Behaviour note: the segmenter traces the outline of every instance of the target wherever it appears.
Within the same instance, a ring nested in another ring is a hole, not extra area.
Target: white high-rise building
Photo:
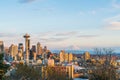
[[[38,41],[37,46],[37,55],[42,55],[43,51],[43,50],[40,43]]]

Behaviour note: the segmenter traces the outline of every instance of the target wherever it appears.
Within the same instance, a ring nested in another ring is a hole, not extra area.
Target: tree
[[[9,65],[3,63],[5,62],[3,62],[4,60],[3,61],[4,53],[0,53],[0,80],[2,80],[2,79],[4,75],[7,71],[7,70],[9,67]]]
[[[42,66],[44,67],[40,66],[30,66],[23,64],[18,64],[16,67],[16,71],[14,75],[13,73],[13,75],[8,78],[10,79],[7,78],[6,80],[25,80],[23,79],[28,80],[69,80],[66,76],[66,74],[59,70],[60,68],[55,69],[54,67]]]
[[[33,66],[29,66],[25,64],[26,65],[22,64],[18,64],[16,67],[16,70],[14,74],[9,77],[13,80],[25,80],[23,79],[30,80],[41,80],[41,73],[40,69],[34,68]]]
[[[90,66],[92,71],[93,72],[89,73],[89,79],[92,80],[118,80],[116,76],[116,72],[115,67],[110,64],[112,55],[113,53],[113,49],[109,48],[109,49],[104,48],[102,49],[97,49],[96,47],[95,51],[97,55],[99,58],[99,59],[103,57],[103,55],[105,59],[106,59],[104,63],[105,64],[102,64],[98,63],[98,60],[95,66]]]

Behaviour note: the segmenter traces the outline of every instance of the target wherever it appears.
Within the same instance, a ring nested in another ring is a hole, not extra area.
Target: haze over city
[[[0,0],[0,14],[1,12],[0,19],[0,40],[4,41],[5,46],[10,46],[12,43],[17,44],[24,41],[23,35],[28,32],[31,36],[31,44],[36,44],[36,42],[41,42],[42,45],[46,45],[51,49],[78,49],[76,50],[82,49],[86,49],[98,47],[108,47],[115,48],[118,52],[120,48],[120,36],[119,38],[120,30],[120,1],[118,0],[67,0],[19,0]]]

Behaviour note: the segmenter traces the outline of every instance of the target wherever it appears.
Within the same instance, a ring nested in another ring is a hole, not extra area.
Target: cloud
[[[74,31],[70,32],[66,32],[56,33],[55,36],[72,36],[77,35],[78,32]]]
[[[24,43],[24,39],[23,36],[22,38],[20,34],[10,33],[0,33],[0,41],[1,39],[4,43],[6,48],[7,47],[8,47],[12,44],[16,44],[17,46],[17,44],[22,42],[23,43]]]
[[[68,48],[71,49],[79,49],[79,46],[76,45],[81,44],[79,42],[80,37],[81,38],[91,38],[99,36],[97,35],[79,35],[81,34],[77,31],[73,31],[69,32],[70,31],[62,32],[54,32],[48,31],[50,32],[46,32],[36,33],[30,34],[31,38],[30,36],[31,47],[32,45],[36,45],[38,41],[39,42],[43,45],[41,46],[45,45],[49,47],[50,48],[58,48],[60,47],[68,49]],[[1,34],[0,35],[0,39],[4,41],[5,45],[5,46],[9,47],[11,44],[15,44],[18,45],[18,43],[23,43],[23,44],[25,43],[25,39],[23,37],[24,34],[20,34],[8,33],[3,33]],[[75,45],[76,46],[69,46],[71,45]]]
[[[107,6],[102,6],[98,8],[94,9],[94,8],[90,10],[86,11],[81,11],[80,10],[79,15],[89,15],[87,14],[93,15],[98,14],[102,13],[100,14],[107,12],[105,13],[117,12],[118,12],[118,11],[120,8],[120,0],[108,0],[108,4],[105,5]]]
[[[120,14],[106,19],[104,21],[105,23],[104,28],[110,30],[120,30]]]
[[[59,37],[55,36],[56,34],[56,32],[50,32],[52,33],[48,32],[36,33],[35,35],[34,33],[29,35],[31,36],[30,38],[31,46],[34,45],[36,45],[38,41],[39,42],[40,42],[43,47],[44,45],[48,46],[48,49],[53,49],[57,48],[55,49],[61,49],[59,48],[64,49],[68,49],[77,50],[81,49],[82,46],[83,48],[86,47],[99,46],[100,44],[100,46],[105,44],[107,45],[109,44],[103,43],[97,43],[100,42],[95,40],[96,38],[94,37],[99,37],[99,35],[95,35],[94,33],[94,35],[90,34],[86,35],[82,34],[79,34],[76,30],[77,34],[73,35],[76,37],[72,38],[74,37]],[[18,45],[18,43],[22,43],[25,44],[25,39],[23,37],[24,34],[11,34],[13,33],[9,34],[7,33],[4,33],[0,34],[0,40],[4,41],[5,47],[8,47],[12,44]],[[66,32],[64,33],[69,33],[70,32]],[[59,34],[61,33],[59,32],[58,32]],[[65,32],[61,32],[63,33]],[[89,42],[88,40],[89,38]],[[11,37],[12,36],[14,37]],[[104,43],[104,40],[103,41]]]
[[[78,15],[82,16],[87,15],[94,15],[99,11],[97,10],[90,10],[88,11],[82,11],[78,12]]]
[[[29,3],[37,0],[19,0],[20,3]]]
[[[80,35],[76,37],[80,38],[90,38],[99,37],[99,35]]]
[[[107,24],[106,29],[113,30],[120,30],[120,22],[118,21],[114,22],[109,22],[111,23]]]
[[[58,42],[66,40],[68,38],[40,38],[40,40],[47,42]]]
[[[61,34],[57,32],[58,33],[54,32],[48,31],[50,32],[45,32],[33,34],[31,36],[31,40],[33,40],[32,43],[40,42],[45,43],[54,43],[61,42],[68,39],[70,37],[65,36],[61,35],[63,36],[56,36],[56,34]]]
[[[14,37],[18,35],[11,33],[0,33],[0,37]]]
[[[104,22],[111,22],[116,21],[120,21],[120,14],[106,19],[105,18]]]

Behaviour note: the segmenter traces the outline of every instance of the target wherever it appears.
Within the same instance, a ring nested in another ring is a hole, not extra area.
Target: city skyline
[[[27,33],[31,35],[31,44],[37,44],[37,42],[40,42],[43,46],[45,45],[52,49],[65,49],[63,48],[70,49],[82,49],[86,48],[105,47],[109,47],[116,48],[120,49],[120,36],[119,38],[120,30],[120,19],[119,21],[120,15],[120,1],[118,0],[102,0],[98,1],[92,0],[65,0],[67,1],[62,0],[58,1],[54,0],[11,0],[13,1],[7,0],[1,0],[0,3],[0,14],[1,12],[0,19],[0,40],[4,41],[5,46],[9,46],[12,44],[24,43],[24,39],[23,36],[26,32]]]

